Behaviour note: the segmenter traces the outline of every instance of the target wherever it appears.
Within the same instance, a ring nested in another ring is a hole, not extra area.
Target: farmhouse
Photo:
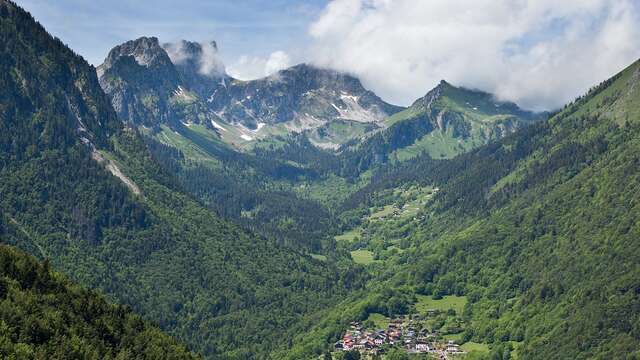
[[[450,353],[457,353],[462,352],[460,349],[459,345],[455,344],[452,340],[449,340],[446,349],[446,351]]]
[[[423,353],[431,351],[431,349],[429,345],[425,342],[418,342],[415,349],[417,353],[418,352]]]

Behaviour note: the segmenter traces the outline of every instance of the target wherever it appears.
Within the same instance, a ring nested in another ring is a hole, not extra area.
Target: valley
[[[640,244],[640,61],[636,61],[555,112],[529,111],[487,92],[442,81],[406,107],[387,103],[352,74],[302,62],[254,80],[240,80],[228,74],[223,63],[209,61],[219,50],[216,41],[198,42],[185,40],[163,43],[154,35],[134,38],[112,48],[96,68],[52,35],[19,5],[7,0],[0,3],[0,358],[157,359],[463,359],[636,359],[640,353]]]

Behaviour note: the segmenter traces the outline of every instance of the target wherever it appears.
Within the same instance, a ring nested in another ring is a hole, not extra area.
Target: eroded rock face
[[[143,37],[136,40],[130,41],[116,47],[110,51],[104,63],[98,67],[98,72],[100,84],[104,91],[109,96],[118,115],[123,121],[145,125],[151,125],[168,120],[172,115],[169,99],[180,83],[179,75],[165,50],[160,45],[156,37]]]
[[[257,127],[260,122],[271,124],[294,122],[290,127],[299,127],[300,130],[321,125],[332,120],[348,120],[362,122],[378,122],[403,108],[384,102],[372,92],[365,89],[358,79],[349,75],[304,64],[301,64],[284,70],[265,78],[251,81],[241,81],[235,80],[228,83],[225,90],[214,93],[208,100],[211,106],[218,114],[229,122],[240,123],[252,129]]]
[[[173,121],[210,123],[209,119],[218,118],[230,123],[253,130],[265,125],[273,125],[284,123],[288,131],[298,132],[317,128],[336,120],[376,124],[402,108],[386,103],[372,92],[365,89],[357,78],[343,73],[303,64],[286,69],[266,78],[250,81],[242,81],[231,78],[225,71],[224,65],[218,56],[217,44],[213,42],[203,43],[184,41],[161,44],[153,37],[144,37],[121,44],[112,49],[102,65],[97,68],[101,86],[108,95],[121,120],[139,125],[152,126]]]

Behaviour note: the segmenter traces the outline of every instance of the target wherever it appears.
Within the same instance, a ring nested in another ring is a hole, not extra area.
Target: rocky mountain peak
[[[255,130],[260,122],[271,126],[283,122],[292,131],[300,131],[321,126],[328,122],[336,120],[370,123],[379,122],[389,115],[402,109],[386,103],[370,91],[366,90],[356,77],[333,70],[325,69],[309,64],[299,64],[280,71],[268,77],[250,81],[233,81],[222,91],[215,92],[208,100],[210,105],[215,112],[229,122],[241,124]]]
[[[103,68],[113,66],[113,64],[123,57],[129,56],[134,58],[137,64],[143,66],[148,67],[167,66],[171,61],[166,53],[159,44],[158,38],[154,37],[141,37],[137,39],[129,41],[115,47],[111,50],[102,66]]]
[[[420,106],[428,110],[434,103],[437,100],[442,96],[443,96],[446,90],[454,87],[450,84],[444,80],[440,80],[437,86],[431,90],[423,97],[415,101],[412,106]]]
[[[302,63],[280,71],[274,76],[291,83],[298,83],[309,88],[332,88],[347,91],[363,92],[364,88],[359,79],[348,74],[329,69],[325,69],[317,66],[305,63]]]

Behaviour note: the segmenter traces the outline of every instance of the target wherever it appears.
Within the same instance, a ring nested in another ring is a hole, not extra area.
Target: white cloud
[[[289,56],[285,52],[281,51],[276,51],[271,54],[266,62],[264,72],[266,76],[270,75],[288,67],[291,66],[291,60]]]
[[[185,53],[184,48],[184,41],[178,41],[171,43],[165,43],[163,46],[173,64],[180,64],[190,58],[189,54]]]
[[[291,60],[288,54],[279,50],[270,54],[268,58],[256,57],[252,57],[244,55],[241,57],[227,68],[228,73],[233,77],[243,80],[250,80],[265,77],[273,74],[280,70],[284,69],[291,66]]]
[[[175,42],[162,44],[169,57],[174,64],[181,64],[188,60],[195,60],[197,64],[199,73],[204,75],[213,76],[218,76],[225,73],[225,66],[218,54],[218,50],[215,42],[202,42],[195,45],[200,45],[200,52],[195,53],[187,51],[187,44],[184,40]]]
[[[434,0],[426,1],[404,0],[332,0],[309,30],[313,39],[312,54],[316,63],[359,75],[365,84],[384,98],[404,105],[423,95],[443,78],[455,84],[482,89],[496,93],[499,97],[517,102],[526,107],[537,109],[548,109],[558,107],[585,91],[589,87],[609,77],[640,57],[640,47],[636,44],[640,35],[640,7],[631,0]]]
[[[225,72],[225,66],[222,60],[219,58],[217,46],[212,42],[200,43],[202,50],[202,54],[199,60],[200,67],[199,72],[204,75],[214,76],[226,73]]]

